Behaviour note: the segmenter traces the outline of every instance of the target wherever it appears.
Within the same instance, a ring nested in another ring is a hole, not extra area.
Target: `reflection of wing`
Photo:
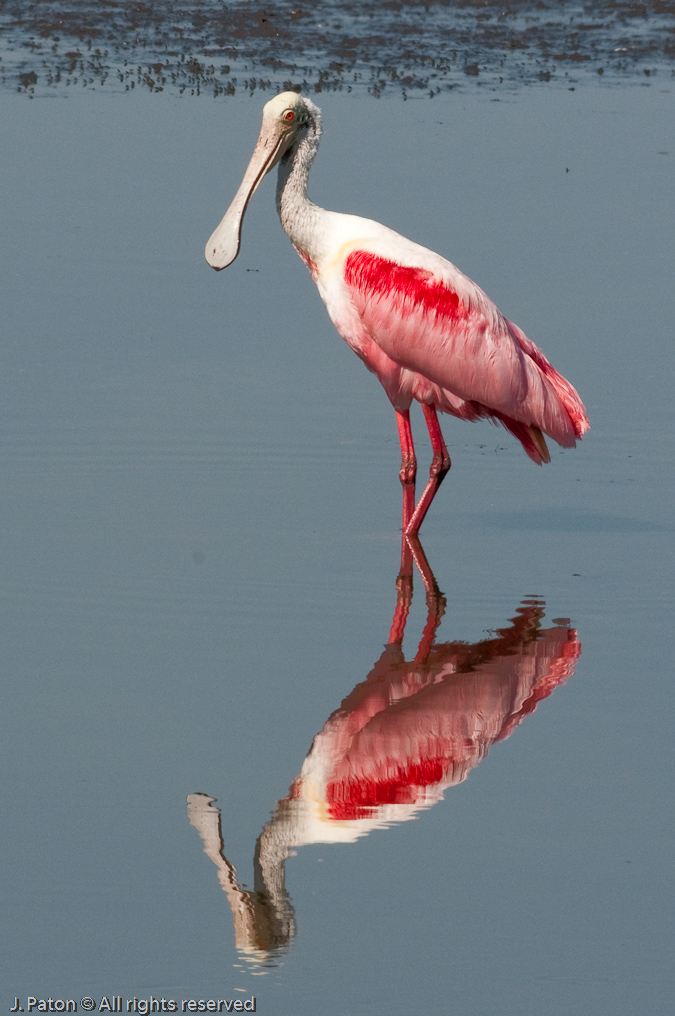
[[[498,633],[498,637],[471,645],[451,643],[434,647],[425,661],[405,663],[398,645],[388,646],[368,678],[349,695],[318,734],[290,796],[314,802],[314,812],[323,822],[365,820],[363,832],[376,820],[394,821],[408,818],[414,808],[437,802],[445,789],[463,781],[496,740],[507,738],[530,711],[572,672],[581,647],[574,630],[563,627],[538,630],[542,609],[536,603],[522,607],[511,628]],[[321,839],[331,836],[324,827]]]

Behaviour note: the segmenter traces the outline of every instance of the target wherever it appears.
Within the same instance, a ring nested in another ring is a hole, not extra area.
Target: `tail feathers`
[[[524,353],[534,362],[550,385],[569,416],[577,438],[581,438],[590,426],[583,403],[574,387],[560,374],[556,370],[534,343],[532,343],[518,327],[512,323],[508,322],[510,330]]]
[[[544,436],[540,428],[533,424],[526,424],[476,402],[462,400],[445,390],[438,390],[439,393],[433,404],[441,411],[471,422],[486,418],[501,425],[520,441],[527,455],[538,465],[550,463],[550,453]]]
[[[538,465],[551,463],[550,454],[544,435],[536,425],[527,425],[494,411],[491,415],[515,437],[520,441],[526,454]]]
[[[537,450],[542,464],[546,464],[550,463],[550,453],[544,436],[542,432],[538,427],[532,425],[528,428],[531,439]]]

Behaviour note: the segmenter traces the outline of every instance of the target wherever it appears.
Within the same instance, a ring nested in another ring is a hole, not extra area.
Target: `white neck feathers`
[[[304,101],[309,113],[309,118],[300,138],[282,158],[279,164],[276,197],[277,210],[280,217],[282,226],[296,248],[314,260],[318,253],[316,232],[323,210],[309,200],[306,193],[309,171],[318,149],[321,132],[321,112],[311,101],[305,97]]]

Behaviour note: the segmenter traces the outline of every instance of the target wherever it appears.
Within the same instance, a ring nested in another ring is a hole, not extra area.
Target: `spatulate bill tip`
[[[227,246],[220,244],[215,244],[211,241],[206,245],[205,252],[205,258],[210,267],[214,268],[216,271],[220,271],[228,267],[236,258],[239,252],[239,246],[238,242],[233,250],[231,246]]]

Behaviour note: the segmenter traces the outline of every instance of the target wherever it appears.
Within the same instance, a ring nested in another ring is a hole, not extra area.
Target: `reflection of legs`
[[[422,405],[423,410],[433,450],[433,457],[427,484],[424,491],[417,504],[407,527],[404,522],[404,532],[408,535],[416,535],[435,495],[451,465],[449,454],[443,438],[435,406]]]
[[[418,660],[424,660],[432,646],[446,606],[446,600],[437,583],[418,537],[404,535],[402,541],[400,570],[397,579],[397,603],[388,641],[389,645],[402,643],[406,623],[412,599],[413,585],[413,564],[417,567],[425,587],[428,610],[427,620],[416,658]]]
[[[445,612],[446,600],[438,585],[427,559],[418,536],[414,535],[404,538],[409,545],[412,556],[422,578],[425,587],[428,612],[427,620],[415,659],[419,662],[424,661],[428,655],[433,645],[438,627]]]
[[[402,459],[399,475],[403,489],[402,529],[405,534],[412,517],[415,505],[415,483],[417,466],[410,423],[409,410],[401,410],[395,409]]]
[[[413,553],[409,542],[404,533],[402,537],[401,554],[401,562],[396,584],[397,592],[397,602],[389,637],[388,644],[401,644],[412,598],[413,587],[412,583],[413,575]]]

